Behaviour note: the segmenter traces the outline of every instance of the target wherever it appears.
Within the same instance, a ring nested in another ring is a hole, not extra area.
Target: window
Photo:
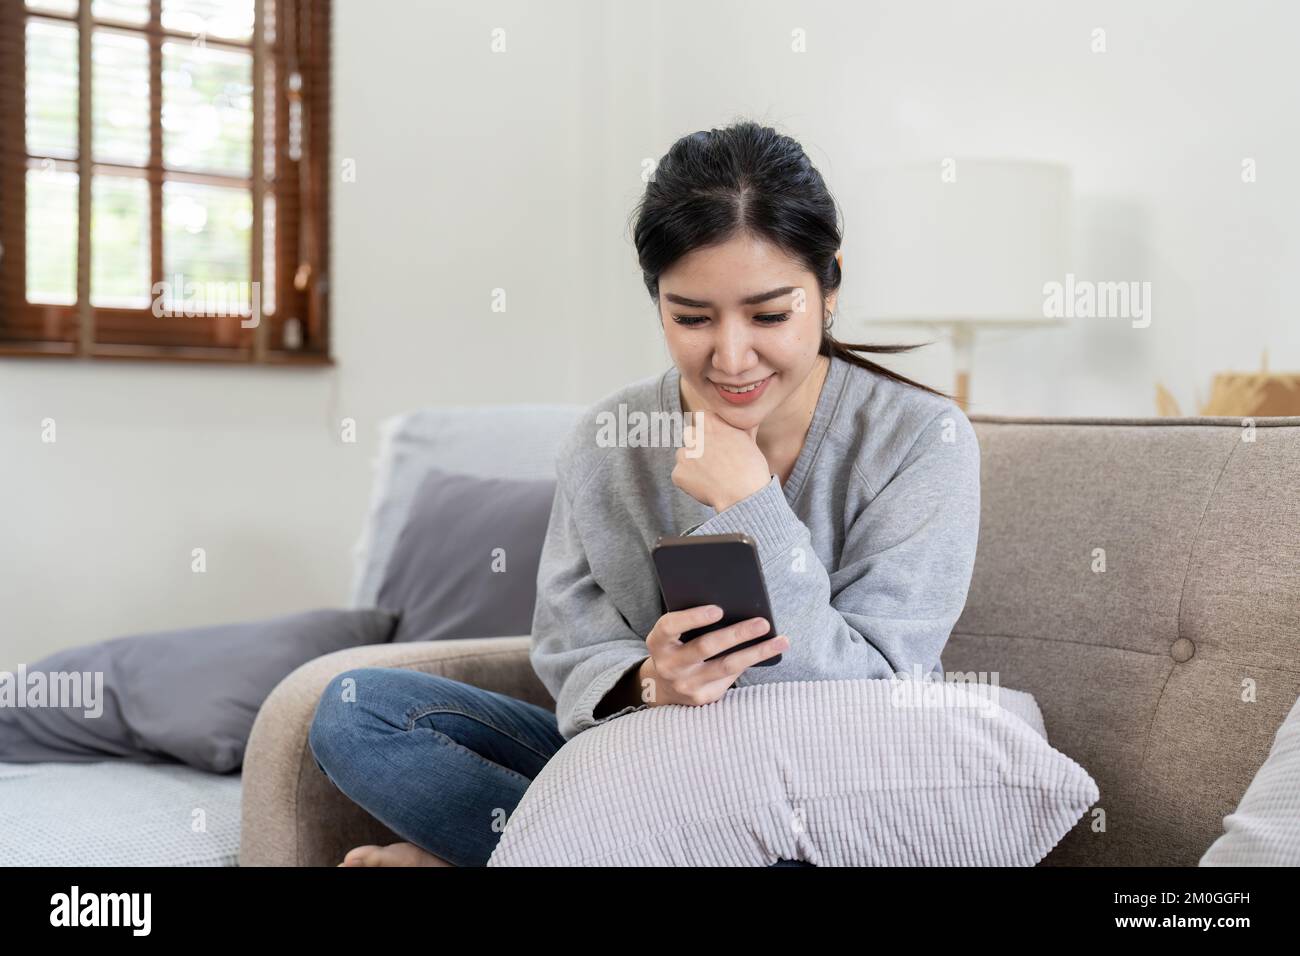
[[[53,355],[288,363],[328,363],[329,0],[0,0],[0,355]]]

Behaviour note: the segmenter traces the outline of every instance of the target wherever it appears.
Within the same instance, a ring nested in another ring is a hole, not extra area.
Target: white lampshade
[[[868,321],[969,323],[974,324],[1051,324],[1043,315],[1044,283],[1066,279],[1072,180],[1068,166],[1048,162],[956,159],[946,165],[936,162],[880,168],[868,173],[865,219],[858,231],[866,241],[845,269],[860,270],[853,285],[864,301],[863,315]]]

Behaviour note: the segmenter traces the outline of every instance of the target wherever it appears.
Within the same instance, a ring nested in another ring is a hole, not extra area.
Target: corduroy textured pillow
[[[734,688],[721,700],[701,707],[672,705],[637,711],[576,735],[543,767],[512,814],[487,865],[563,865],[766,866],[783,857],[825,866],[912,865],[1033,865],[1042,859],[1099,797],[1097,785],[1080,765],[1048,745],[1041,715],[1032,695],[988,684],[894,679],[783,682]]]
[[[1250,784],[1235,811],[1224,818],[1225,832],[1216,839],[1199,861],[1199,866],[1300,866],[1300,699],[1297,700],[1275,735],[1269,755]]]

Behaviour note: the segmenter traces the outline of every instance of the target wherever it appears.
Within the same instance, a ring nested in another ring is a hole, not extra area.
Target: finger
[[[754,646],[730,653],[716,660],[707,663],[697,672],[700,681],[705,685],[720,681],[726,681],[728,687],[744,671],[762,661],[780,654],[790,647],[788,635],[777,635]]]
[[[665,614],[661,619],[661,627],[674,640],[679,639],[682,634],[718,621],[723,617],[723,610],[718,605],[701,605]]]
[[[698,660],[702,661],[746,641],[761,637],[770,630],[770,625],[764,618],[750,618],[704,634],[683,646],[692,649]]]

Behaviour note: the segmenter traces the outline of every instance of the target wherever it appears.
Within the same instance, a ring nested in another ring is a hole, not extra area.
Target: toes
[[[347,853],[339,866],[369,866],[376,865],[375,857],[380,848],[374,845],[365,845],[354,848]]]

